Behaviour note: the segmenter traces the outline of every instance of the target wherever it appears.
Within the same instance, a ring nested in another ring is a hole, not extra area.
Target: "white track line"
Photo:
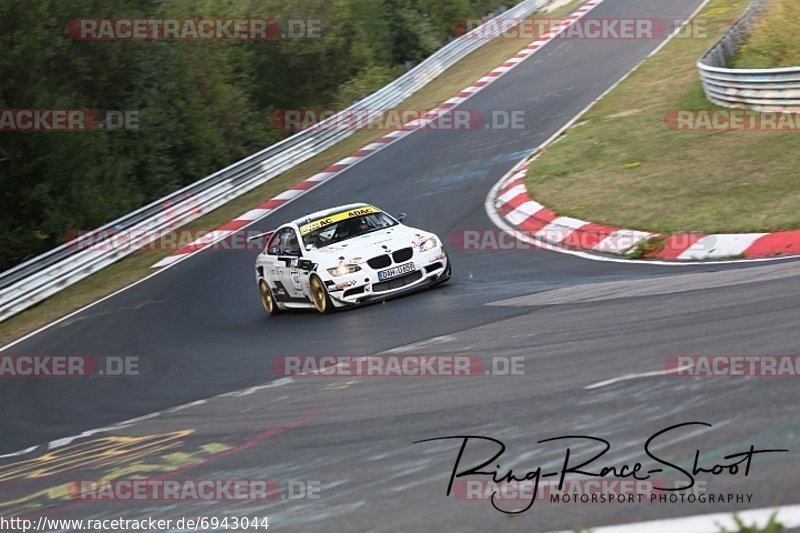
[[[595,383],[584,388],[588,390],[596,389],[620,382],[633,380],[643,378],[674,374],[692,368],[695,364],[690,364],[667,370],[656,371],[634,374],[630,374]]]
[[[409,344],[383,351],[380,353],[388,354],[402,353],[429,347],[432,345],[447,343],[456,340],[456,337],[449,335],[444,335]]]

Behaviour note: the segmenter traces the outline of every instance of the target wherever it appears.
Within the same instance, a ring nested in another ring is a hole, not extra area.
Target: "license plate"
[[[406,274],[416,271],[413,263],[407,263],[394,268],[378,272],[378,276],[379,280],[383,281],[397,277]]]

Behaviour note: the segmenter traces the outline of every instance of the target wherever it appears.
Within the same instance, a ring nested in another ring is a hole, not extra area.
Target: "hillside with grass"
[[[750,0],[712,0],[696,18],[704,23],[705,33],[697,35],[690,32],[674,39],[595,106],[530,166],[527,185],[532,197],[557,213],[610,225],[662,233],[693,231],[715,233],[738,232],[763,232],[800,228],[800,180],[797,173],[800,168],[800,133],[793,131],[700,128],[683,130],[672,127],[670,120],[678,111],[703,112],[719,110],[706,99],[695,63],[749,7]],[[786,5],[794,19],[783,24],[787,39],[799,39],[791,27],[800,21],[800,12],[791,0],[775,2]],[[761,33],[757,30],[752,39],[760,43]],[[759,29],[771,23],[762,22]]]
[[[797,25],[800,20],[800,3],[796,0],[771,0],[767,3],[765,11],[751,30],[746,42],[732,62],[732,68],[772,68],[800,66],[800,35],[797,31]]]

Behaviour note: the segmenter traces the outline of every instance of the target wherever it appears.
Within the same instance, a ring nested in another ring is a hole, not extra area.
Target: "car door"
[[[308,301],[303,290],[301,280],[302,272],[298,265],[302,254],[299,238],[294,228],[288,227],[282,230],[279,238],[280,252],[278,256],[279,273],[277,279],[279,279],[285,292],[287,297],[287,301]]]
[[[284,275],[283,270],[285,263],[280,260],[281,250],[281,235],[287,228],[283,228],[274,232],[266,246],[263,264],[264,272],[264,276],[270,287],[276,300],[283,302],[288,295],[283,286],[283,279]]]

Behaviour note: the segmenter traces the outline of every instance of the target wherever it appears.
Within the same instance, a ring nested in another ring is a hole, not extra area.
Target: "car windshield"
[[[317,229],[308,232],[303,235],[303,240],[306,247],[320,248],[355,237],[390,227],[399,224],[381,211],[360,216],[346,219],[326,225]]]

